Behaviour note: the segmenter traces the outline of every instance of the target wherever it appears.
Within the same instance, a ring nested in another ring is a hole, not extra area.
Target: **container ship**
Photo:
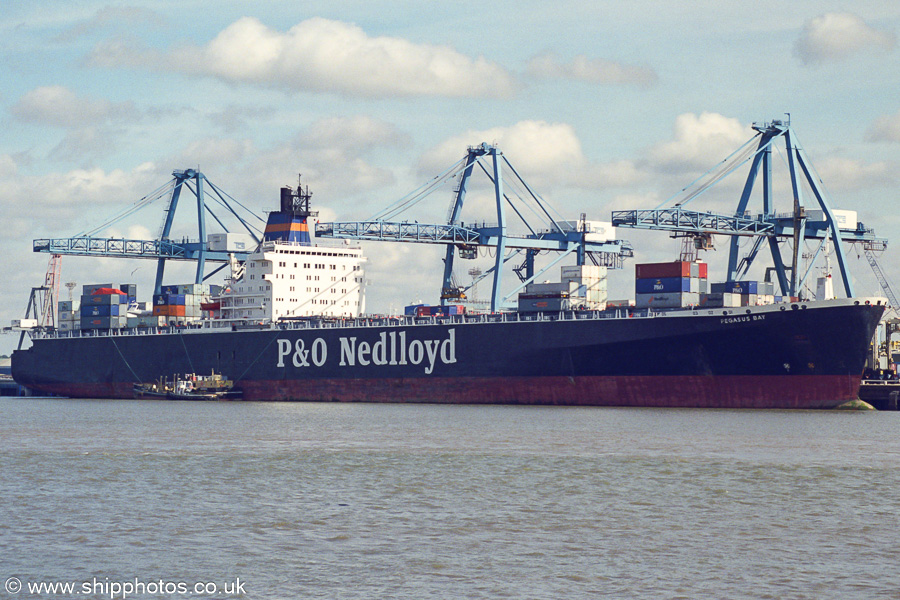
[[[312,239],[308,224],[309,210],[298,210],[290,198],[300,192],[283,187],[280,210],[270,212],[263,239],[222,289],[200,284],[164,287],[143,315],[128,315],[126,307],[137,299],[133,285],[85,285],[80,302],[61,303],[57,329],[32,332],[32,347],[14,352],[11,369],[16,381],[39,393],[88,398],[129,398],[136,387],[175,374],[217,374],[245,401],[342,401],[420,403],[742,408],[831,408],[856,398],[870,342],[888,302],[880,297],[810,301],[775,296],[770,283],[746,281],[709,284],[706,263],[690,261],[636,265],[635,300],[618,302],[607,299],[606,268],[590,264],[561,267],[559,283],[530,283],[518,297],[518,311],[473,314],[460,305],[412,305],[400,316],[365,315],[365,258],[359,244]]]

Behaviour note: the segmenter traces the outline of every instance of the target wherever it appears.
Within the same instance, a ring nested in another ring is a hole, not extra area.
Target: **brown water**
[[[0,414],[0,598],[123,597],[116,584],[182,583],[192,588],[159,594],[136,588],[125,597],[365,598],[896,598],[900,593],[898,558],[900,495],[900,413],[868,413],[329,404],[186,403],[177,402],[1,399]],[[28,592],[41,582],[72,583],[80,593]],[[221,586],[217,593],[191,593],[196,582]],[[11,576],[24,585],[17,594],[2,588]]]

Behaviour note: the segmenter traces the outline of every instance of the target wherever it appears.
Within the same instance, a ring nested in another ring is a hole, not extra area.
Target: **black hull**
[[[153,381],[166,374],[215,371],[232,379],[245,400],[361,401],[752,408],[828,408],[856,398],[868,346],[885,307],[872,301],[835,300],[826,302],[675,313],[652,317],[597,318],[599,313],[570,314],[565,320],[473,322],[458,317],[430,324],[331,324],[300,329],[272,329],[237,331],[191,330],[175,333],[34,339],[32,348],[13,354],[13,374],[18,382],[40,392],[79,397],[131,397],[134,383]]]

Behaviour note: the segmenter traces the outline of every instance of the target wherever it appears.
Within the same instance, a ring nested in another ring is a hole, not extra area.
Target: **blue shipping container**
[[[416,305],[409,305],[404,308],[404,314],[407,316],[415,316],[417,313],[417,309],[426,305],[422,304],[418,304]]]
[[[714,283],[709,285],[711,293],[723,293],[748,294],[758,294],[758,281],[738,281],[736,282]]]
[[[666,293],[691,292],[691,278],[684,278],[674,277],[672,278],[660,278],[638,279],[635,280],[636,287],[635,291],[640,294],[653,293]]]
[[[120,305],[110,305],[83,305],[80,310],[80,317],[101,317],[118,316],[120,313]]]

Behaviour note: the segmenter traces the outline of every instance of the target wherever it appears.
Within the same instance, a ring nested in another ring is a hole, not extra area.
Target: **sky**
[[[23,317],[31,289],[43,283],[50,256],[32,252],[33,239],[74,236],[101,226],[170,180],[173,170],[199,168],[210,181],[259,215],[276,208],[279,188],[304,178],[322,220],[365,220],[436,177],[481,142],[496,144],[529,185],[564,217],[609,220],[611,210],[657,207],[721,161],[753,136],[752,123],[787,118],[822,181],[832,207],[852,210],[881,237],[900,243],[900,215],[896,192],[900,175],[900,4],[879,1],[715,2],[500,1],[478,4],[438,2],[158,0],[112,3],[83,0],[9,0],[0,15],[0,208],[5,226],[0,243],[0,325]],[[441,281],[443,246],[366,244],[369,311],[396,311],[412,301],[436,303]],[[151,300],[156,261],[63,256],[61,281],[81,284],[137,283],[139,300]],[[635,245],[635,258],[610,276],[610,296],[625,297],[633,290],[633,263],[676,259],[680,244],[663,233],[619,229],[617,236]],[[161,227],[164,203],[158,202],[98,232],[97,236],[155,239]],[[745,175],[738,171],[690,206],[697,210],[734,212]],[[435,191],[399,219],[445,223],[453,189]],[[880,295],[880,286],[857,249],[848,249],[857,295]],[[483,178],[471,190],[463,217],[491,221],[493,197]],[[900,281],[897,247],[890,245],[878,261],[890,281]],[[727,240],[721,237],[704,257],[722,280]],[[181,201],[175,233],[189,237],[196,221],[189,204]],[[166,284],[193,281],[193,265],[169,263]],[[791,202],[787,183],[775,181],[776,206]],[[0,354],[8,354],[18,342],[18,335],[0,335]],[[469,264],[460,264],[459,279],[467,282]],[[476,291],[483,299],[490,292],[486,281]],[[470,265],[490,265],[489,255]]]

